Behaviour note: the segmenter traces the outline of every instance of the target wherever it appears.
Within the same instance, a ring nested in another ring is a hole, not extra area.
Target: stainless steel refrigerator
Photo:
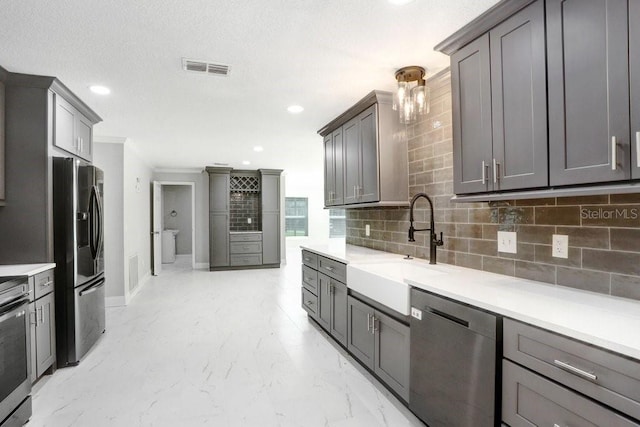
[[[104,237],[103,184],[103,173],[100,169],[73,158],[53,158],[53,205],[55,282],[57,367],[77,365],[81,359],[97,341],[105,329],[105,288],[103,244]]]

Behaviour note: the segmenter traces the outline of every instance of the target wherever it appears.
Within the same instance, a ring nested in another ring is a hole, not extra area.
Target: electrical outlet
[[[414,307],[411,307],[411,316],[419,320],[422,320],[422,312],[421,310]]]
[[[252,219],[251,218],[247,218],[247,223],[250,224],[252,223]]]
[[[555,233],[552,237],[552,256],[555,257],[568,259],[568,235],[556,235]]]
[[[367,224],[365,226],[365,234],[366,236],[370,236],[370,226],[371,225]]]
[[[517,232],[510,232],[498,231],[498,252],[509,253],[513,253],[513,254],[517,253]]]

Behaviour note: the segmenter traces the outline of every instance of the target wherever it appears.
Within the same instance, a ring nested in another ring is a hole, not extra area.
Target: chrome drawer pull
[[[306,257],[305,256],[304,261],[311,261],[311,258]]]
[[[482,164],[482,172],[481,170],[482,176],[482,184],[483,186],[486,185],[486,176],[487,166],[485,161],[483,159]]]
[[[49,281],[41,285],[38,286],[45,288],[43,287],[47,287],[53,284],[53,281]]]
[[[637,167],[640,168],[640,131],[638,132],[636,132],[636,157]]]
[[[330,266],[327,266],[324,268],[332,272],[335,270],[334,268]]]
[[[371,320],[371,314],[369,313],[367,313],[367,331],[370,332],[371,330],[371,324],[370,326]]]
[[[583,370],[575,367],[567,363],[563,362],[559,360],[554,360],[554,364],[557,366],[577,375],[578,375],[595,382],[597,380],[597,376],[592,373]]]

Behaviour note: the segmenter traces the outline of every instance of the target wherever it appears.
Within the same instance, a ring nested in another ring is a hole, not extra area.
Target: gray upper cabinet
[[[548,186],[548,175],[546,69],[544,6],[543,1],[537,1],[493,29],[489,33],[490,42],[493,138],[493,157],[496,162],[491,164],[494,191]]]
[[[454,156],[454,191],[458,194],[464,194],[548,186],[548,173],[544,8],[544,1],[537,1],[451,55]]]
[[[640,2],[632,0],[629,3],[629,60],[630,80],[631,102],[630,108],[631,114],[631,174],[633,179],[640,179]]]
[[[84,159],[90,161],[92,160],[92,135],[93,125],[92,121],[87,118],[59,94],[54,94],[55,105],[54,126],[54,136],[53,141],[55,146]]]
[[[338,206],[344,204],[343,147],[343,137],[342,128],[339,129],[324,137],[324,150],[325,154],[324,165],[325,191],[325,206]]]
[[[628,2],[623,0],[547,0],[547,30],[549,109],[550,169],[551,185],[577,184],[618,181],[630,178],[628,40]]]
[[[491,98],[489,40],[488,33],[474,41],[451,56],[452,101],[453,117],[454,184],[454,190],[456,194],[483,192],[492,189],[491,181],[489,177],[489,168],[492,163]]]
[[[368,206],[399,206],[408,205],[408,164],[406,135],[401,131],[397,112],[392,110],[392,95],[386,92],[374,91],[317,132],[323,137],[324,146],[325,178],[325,206],[363,207]]]

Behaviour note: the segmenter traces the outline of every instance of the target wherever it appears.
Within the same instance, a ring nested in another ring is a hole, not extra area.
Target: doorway
[[[195,182],[153,181],[153,237],[152,241],[153,251],[153,275],[159,275],[163,269],[168,270],[184,269],[186,265],[195,270]]]

